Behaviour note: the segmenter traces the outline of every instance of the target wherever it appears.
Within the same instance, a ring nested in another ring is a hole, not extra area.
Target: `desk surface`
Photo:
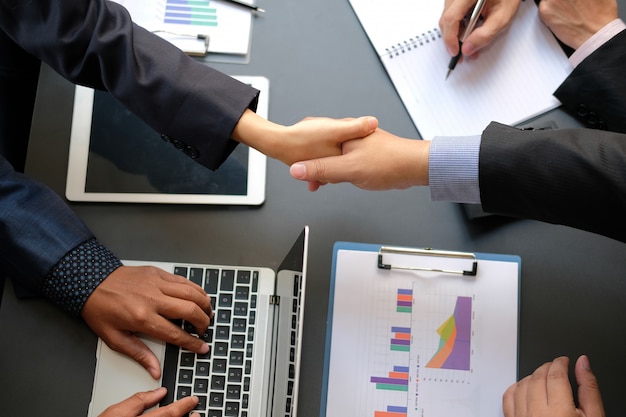
[[[348,185],[327,186],[315,193],[308,192],[305,185],[289,178],[287,167],[275,161],[268,161],[267,202],[261,207],[219,207],[85,203],[71,205],[101,240],[124,259],[166,259],[199,262],[259,264],[275,268],[285,250],[304,224],[311,225],[311,252],[305,326],[300,417],[318,417],[320,395],[332,243],[339,240],[472,251],[518,254],[522,260],[519,374],[524,377],[542,363],[562,354],[574,358],[586,352],[599,378],[608,415],[618,415],[622,407],[626,361],[620,359],[626,339],[618,320],[626,316],[626,246],[612,240],[568,228],[531,221],[492,217],[469,221],[459,205],[430,202],[427,189],[370,193]],[[408,138],[418,135],[347,1],[323,0],[315,2],[274,1],[269,5],[260,3],[268,12],[256,19],[250,65],[214,64],[219,69],[233,75],[262,75],[270,78],[270,119],[280,123],[293,123],[308,115],[342,116],[377,115],[383,128]],[[0,345],[0,400],[3,415],[85,416],[91,393],[96,338],[84,324],[65,315],[43,300],[17,300],[10,287],[5,293],[0,312],[0,326],[3,341]],[[44,67],[37,101],[27,169],[63,196],[73,87]],[[571,121],[558,111],[548,116],[563,124]]]

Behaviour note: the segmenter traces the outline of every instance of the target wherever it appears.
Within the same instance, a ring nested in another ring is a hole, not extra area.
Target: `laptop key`
[[[219,270],[215,269],[207,269],[205,276],[205,284],[204,288],[207,293],[213,295],[217,294],[219,277]]]
[[[224,398],[224,394],[220,392],[212,392],[209,397],[209,406],[212,407],[221,407],[223,406]]]

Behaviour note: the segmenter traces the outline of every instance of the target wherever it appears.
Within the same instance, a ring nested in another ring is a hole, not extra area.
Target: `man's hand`
[[[187,416],[190,411],[192,411],[199,401],[196,397],[187,397],[179,400],[165,407],[161,407],[157,409],[144,414],[145,410],[154,406],[166,395],[166,388],[159,388],[153,391],[143,392],[137,393],[125,400],[109,407],[98,416],[101,417],[180,417]],[[199,417],[199,413],[192,413],[189,417]]]
[[[618,8],[616,0],[542,0],[539,4],[539,11],[541,20],[546,24],[560,41],[574,49],[578,49],[583,43],[607,24],[618,17]]]
[[[534,373],[508,388],[503,397],[503,408],[505,417],[605,417],[603,406],[597,380],[590,368],[587,356],[581,356],[577,361],[575,367],[575,374],[578,385],[578,396],[580,408],[576,407],[568,376],[568,370],[569,358],[561,357],[538,368]]]
[[[520,0],[487,0],[482,12],[482,15],[484,19],[481,25],[476,27],[463,43],[462,50],[464,56],[470,56],[475,55],[478,51],[486,46],[501,32],[510,25],[513,18],[519,7]],[[452,56],[456,56],[459,51],[459,39],[463,32],[462,22],[468,11],[471,11],[476,3],[476,0],[446,0],[443,12],[440,18],[439,25],[448,53]]]
[[[81,314],[87,325],[112,349],[130,357],[147,369],[153,378],[158,379],[161,373],[159,361],[153,353],[135,334],[139,333],[148,335],[198,353],[206,353],[209,347],[205,342],[191,335],[169,320],[176,319],[184,319],[194,326],[200,334],[208,328],[213,313],[210,299],[201,287],[180,276],[174,275],[154,267],[136,267],[122,266],[109,275],[95,290],[84,305]]]
[[[290,167],[290,173],[294,178],[309,182],[309,189],[314,192],[322,185],[327,183],[349,182],[362,189],[371,190],[404,189],[409,187],[428,184],[428,165],[430,141],[416,140],[401,138],[378,128],[374,133],[364,138],[345,142],[342,149],[343,155],[298,162]]]
[[[298,161],[319,158],[341,154],[341,146],[346,141],[364,137],[374,132],[378,125],[377,119],[370,116],[357,118],[335,119],[323,117],[310,117],[290,126],[285,126],[269,122],[248,109],[240,119],[232,135],[233,139],[252,147],[272,158],[279,160],[288,165]]]

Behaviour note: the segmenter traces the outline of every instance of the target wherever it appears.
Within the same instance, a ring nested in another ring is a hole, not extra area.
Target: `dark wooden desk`
[[[320,396],[332,243],[339,240],[412,246],[426,246],[455,250],[518,254],[522,259],[519,375],[527,375],[542,363],[562,354],[574,359],[582,353],[588,354],[600,381],[608,416],[624,413],[623,398],[626,361],[621,358],[626,337],[622,322],[626,314],[626,246],[612,240],[568,228],[531,221],[491,217],[470,221],[458,205],[430,202],[428,189],[371,193],[346,185],[328,186],[315,193],[308,192],[305,185],[289,178],[287,167],[269,160],[267,179],[267,202],[259,208],[112,204],[71,204],[100,240],[125,259],[173,259],[196,262],[260,264],[276,268],[285,250],[304,224],[311,225],[311,250],[299,416],[318,417]],[[382,127],[404,137],[418,137],[414,127],[346,1],[300,2],[277,0],[263,6],[268,12],[256,19],[250,65],[219,64],[214,66],[232,75],[264,75],[270,79],[270,119],[280,123],[293,123],[310,114],[338,117],[372,114],[378,117]],[[9,285],[0,308],[0,400],[2,415],[85,416],[91,393],[96,338],[84,324],[65,315],[43,300],[17,300]],[[63,195],[73,89],[70,84],[43,68],[26,171]],[[565,124],[571,121],[558,111],[546,116]]]

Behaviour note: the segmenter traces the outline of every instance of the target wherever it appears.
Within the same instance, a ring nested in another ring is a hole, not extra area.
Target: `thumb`
[[[332,156],[334,157],[329,157],[297,162],[290,166],[290,174],[293,178],[304,181],[324,183],[332,183],[340,181],[340,165],[338,160],[336,160],[342,156]]]
[[[586,417],[604,417],[605,415],[598,382],[590,367],[589,360],[586,355],[583,355],[577,359],[575,370],[575,374],[578,386],[578,398],[580,407]]]
[[[158,379],[161,375],[160,363],[158,359],[150,349],[140,338],[133,334],[129,334],[122,332],[120,332],[114,335],[101,336],[105,343],[112,349],[131,358],[147,370],[153,379]]]

